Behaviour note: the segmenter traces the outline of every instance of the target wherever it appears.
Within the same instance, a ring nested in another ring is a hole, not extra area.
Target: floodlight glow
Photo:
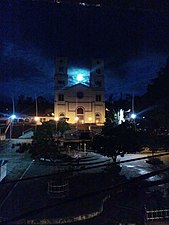
[[[70,86],[80,83],[87,85],[89,85],[90,71],[84,68],[81,68],[74,67],[70,68],[68,72],[69,76],[69,86]]]
[[[54,119],[55,121],[59,121],[59,117],[55,117]]]
[[[10,117],[12,120],[16,118],[16,115],[12,114],[14,115],[11,115]]]
[[[136,118],[136,114],[132,113],[131,116],[132,119],[135,119]]]
[[[40,119],[39,117],[35,116],[34,119],[37,123]]]
[[[90,116],[88,119],[91,123],[92,119]]]
[[[75,117],[75,118],[76,123],[79,119],[78,117]]]
[[[77,78],[78,83],[79,82],[83,81],[83,74],[78,74],[76,80]]]

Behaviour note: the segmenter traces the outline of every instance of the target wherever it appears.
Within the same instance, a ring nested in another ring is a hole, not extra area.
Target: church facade
[[[87,123],[98,124],[103,124],[105,121],[105,110],[104,89],[104,64],[103,60],[99,59],[93,59],[92,64],[89,81],[89,85],[86,85],[80,82],[75,84],[71,86],[69,84],[68,65],[67,58],[63,57],[56,57],[55,81],[55,91],[54,110],[55,120],[58,120],[60,118],[68,118],[68,123],[79,123],[83,124]]]

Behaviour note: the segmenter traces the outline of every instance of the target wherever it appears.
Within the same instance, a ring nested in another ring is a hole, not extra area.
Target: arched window
[[[83,108],[78,108],[77,110],[77,114],[83,114]]]
[[[64,113],[60,113],[59,116],[59,117],[63,118],[61,117],[65,117],[65,114]]]
[[[82,107],[78,107],[80,108],[77,108],[76,115],[77,118],[78,116],[78,123],[84,123],[84,109]]]
[[[101,122],[101,117],[100,113],[96,113],[95,116],[95,120],[96,124]]]

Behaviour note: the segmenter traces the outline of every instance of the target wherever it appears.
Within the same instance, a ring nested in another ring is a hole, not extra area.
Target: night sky
[[[53,99],[54,91],[54,62],[55,56],[66,56],[69,60],[69,72],[72,73],[77,69],[81,69],[90,70],[91,60],[94,57],[102,57],[105,61],[106,97],[112,93],[115,99],[120,96],[120,93],[128,93],[138,95],[143,94],[146,90],[147,84],[156,76],[160,68],[164,66],[169,55],[169,13],[167,10],[127,9],[113,7],[109,8],[89,7],[61,4],[33,2],[32,1],[0,0],[0,94],[3,98],[12,96],[16,98],[20,94],[27,96],[41,95],[48,98]]]

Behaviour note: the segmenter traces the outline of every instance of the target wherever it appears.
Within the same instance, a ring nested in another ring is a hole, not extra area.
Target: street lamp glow
[[[16,118],[16,115],[12,114],[14,115],[11,115],[10,117],[12,120]]]
[[[40,119],[39,117],[35,116],[34,119],[37,123]]]
[[[54,120],[57,121],[59,120],[59,117],[55,117]]]
[[[90,123],[92,120],[92,118],[90,117],[88,119]]]
[[[78,74],[76,80],[77,78],[78,83],[79,82],[83,81],[83,74]]]
[[[76,123],[79,119],[78,117],[75,117],[75,118]]]
[[[135,119],[136,118],[136,114],[132,113],[131,115],[131,119]]]

